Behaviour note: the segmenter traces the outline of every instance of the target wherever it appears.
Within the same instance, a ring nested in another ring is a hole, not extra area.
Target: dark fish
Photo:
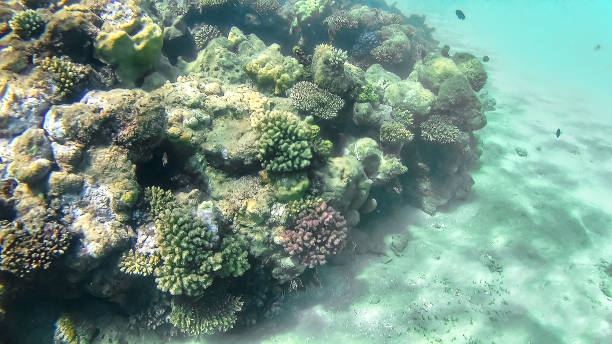
[[[561,132],[560,128],[558,128],[555,133],[555,135],[558,139],[561,134]]]
[[[595,50],[597,51],[602,49],[602,48],[601,44],[597,44],[594,48],[594,50]]]
[[[463,20],[466,18],[466,17],[463,11],[458,9],[459,10],[455,10],[457,11],[455,12],[458,18],[458,19]]]
[[[450,46],[446,45],[445,45],[444,45],[441,50],[441,55],[445,57],[451,57],[449,56]]]
[[[484,61],[482,62],[487,62],[491,59],[486,55],[484,56],[483,56],[482,60]]]

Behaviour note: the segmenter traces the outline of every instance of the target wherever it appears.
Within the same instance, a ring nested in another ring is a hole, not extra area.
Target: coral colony
[[[473,183],[469,171],[481,155],[474,132],[487,124],[478,93],[488,78],[481,61],[468,53],[442,53],[423,17],[404,15],[376,0],[369,6],[326,0],[173,0],[153,1],[119,0],[44,1],[24,0],[0,3],[0,66],[0,328],[11,326],[32,306],[30,295],[41,295],[56,304],[55,343],[89,343],[103,332],[87,313],[89,302],[102,303],[134,333],[146,333],[163,338],[208,335],[255,324],[278,313],[285,295],[312,279],[313,271],[332,260],[346,245],[353,229],[365,217],[383,216],[386,204],[401,202],[412,204],[430,213],[453,198],[463,196]]]

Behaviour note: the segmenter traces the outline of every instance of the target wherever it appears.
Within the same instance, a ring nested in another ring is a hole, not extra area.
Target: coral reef
[[[298,216],[297,222],[294,228],[285,230],[282,241],[286,252],[295,257],[302,264],[310,268],[325,264],[329,256],[337,254],[344,246],[348,230],[346,221],[342,215],[324,202],[306,212],[301,212]]]
[[[55,343],[121,342],[123,330],[159,342],[173,341],[171,337],[202,336],[251,325],[279,314],[284,295],[312,283],[317,271],[306,271],[325,263],[344,247],[350,230],[365,217],[376,219],[389,203],[409,202],[430,213],[453,198],[466,196],[473,182],[469,174],[481,152],[475,132],[486,124],[484,113],[495,102],[482,90],[488,78],[483,64],[472,55],[439,48],[422,16],[407,16],[378,0],[364,5],[341,1],[315,0],[159,0],[67,1],[23,0],[0,3],[0,224],[0,327],[13,326],[12,315],[32,295],[51,295],[57,314]]]
[[[289,95],[292,101],[293,106],[299,111],[305,114],[315,116],[324,119],[332,119],[336,117],[338,113],[344,106],[344,100],[336,95],[326,91],[307,81],[298,82],[290,91]]]

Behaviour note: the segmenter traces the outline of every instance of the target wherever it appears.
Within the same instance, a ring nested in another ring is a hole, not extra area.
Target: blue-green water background
[[[503,81],[523,90],[535,88],[557,96],[580,95],[588,106],[610,118],[612,79],[612,1],[600,0],[540,0],[536,1],[524,0],[454,0],[399,0],[396,6],[404,12],[426,14],[428,23],[436,28],[436,37],[444,44],[448,44],[455,48],[462,48],[491,57],[490,67],[504,75]],[[461,22],[455,15],[455,9],[463,10],[467,18]],[[598,43],[603,48],[598,51],[593,49]],[[502,84],[494,86],[502,88],[507,85]]]

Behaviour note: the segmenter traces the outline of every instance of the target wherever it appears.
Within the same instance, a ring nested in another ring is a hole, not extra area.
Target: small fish
[[[560,134],[561,136],[561,131],[559,127],[555,132],[554,135],[557,137],[555,138],[559,138]]]
[[[458,18],[458,19],[463,20],[465,20],[466,17],[463,11],[459,9],[457,10],[455,11],[457,12],[455,12]]]
[[[483,61],[484,62],[488,62],[490,60],[489,56],[485,55],[485,57],[484,55],[482,59]]]
[[[601,50],[602,48],[601,44],[597,44],[594,48],[595,51]]]
[[[168,162],[168,156],[166,152],[164,152],[162,158],[162,166],[165,167],[166,167],[166,166]]]

